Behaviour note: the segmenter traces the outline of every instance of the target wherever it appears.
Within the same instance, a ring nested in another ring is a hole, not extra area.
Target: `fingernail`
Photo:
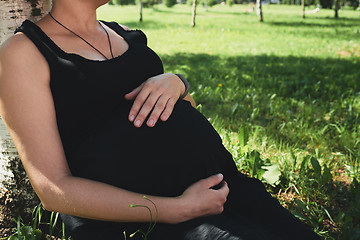
[[[141,123],[140,119],[139,121],[138,119],[135,123],[135,126],[140,127]]]
[[[131,115],[129,119],[131,122],[134,121],[135,117],[134,115]]]
[[[161,119],[164,121],[167,120],[167,115],[163,115]]]
[[[224,176],[220,173],[216,175],[218,176],[217,177],[220,179],[224,178],[222,177]]]
[[[148,123],[149,126],[154,126],[154,120],[152,119],[150,119]]]

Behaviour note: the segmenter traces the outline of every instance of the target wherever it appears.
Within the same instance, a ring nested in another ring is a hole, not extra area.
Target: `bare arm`
[[[77,216],[102,220],[144,222],[149,221],[149,215],[146,209],[140,208],[129,208],[129,204],[138,204],[151,206],[142,198],[142,194],[131,192],[98,182],[72,176],[66,161],[64,152],[57,128],[54,105],[49,85],[50,74],[47,62],[32,43],[22,34],[18,34],[6,42],[0,50],[0,113],[4,120],[14,141],[33,187],[46,209]],[[228,191],[227,185],[218,190],[208,189],[221,181],[222,177],[214,176],[198,182],[188,188],[181,196],[174,198],[169,198],[149,196],[155,203],[159,211],[158,222],[176,223],[200,216],[221,213]]]

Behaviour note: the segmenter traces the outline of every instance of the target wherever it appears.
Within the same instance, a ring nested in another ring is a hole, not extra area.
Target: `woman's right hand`
[[[229,193],[229,189],[227,183],[223,179],[223,174],[218,174],[199,181],[195,183],[185,190],[183,194],[179,197],[182,201],[184,205],[184,212],[183,217],[185,218],[179,221],[186,221],[198,217],[210,215],[216,215],[222,213],[224,209],[224,205],[227,199]],[[223,180],[222,186],[216,190],[211,188],[221,183]]]

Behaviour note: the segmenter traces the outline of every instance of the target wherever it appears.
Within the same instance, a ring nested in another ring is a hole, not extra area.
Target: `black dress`
[[[51,76],[50,84],[55,106],[58,127],[69,166],[73,175],[99,181],[132,191],[144,194],[173,197],[181,195],[185,189],[195,182],[221,172],[228,183],[230,190],[224,213],[220,215],[200,218],[176,225],[158,224],[148,238],[152,240],[192,239],[196,240],[215,239],[229,240],[242,239],[246,240],[253,239],[318,239],[317,235],[303,225],[267,193],[261,182],[239,173],[229,152],[224,148],[220,137],[204,116],[191,106],[189,102],[182,100],[178,101],[170,118],[165,122],[159,121],[152,129],[144,125],[140,128],[135,128],[127,118],[133,102],[124,99],[124,95],[132,90],[150,77],[163,73],[163,66],[160,59],[147,45],[147,38],[142,31],[126,31],[117,24],[104,22],[126,40],[129,46],[128,50],[122,55],[109,60],[99,61],[89,60],[78,55],[64,52],[36,25],[26,20],[17,31],[23,32],[34,42],[49,64]],[[148,224],[106,222],[90,220],[66,215],[62,215],[67,231],[75,240],[106,239],[124,239],[123,232],[131,233],[139,229],[146,229]]]

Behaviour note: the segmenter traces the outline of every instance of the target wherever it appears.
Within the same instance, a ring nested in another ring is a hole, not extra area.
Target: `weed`
[[[146,196],[143,196],[143,198],[151,203],[155,208],[155,218],[154,220],[153,215],[151,210],[148,206],[144,205],[134,205],[132,204],[128,207],[133,208],[139,207],[146,208],[149,212],[150,216],[150,220],[148,228],[145,233],[142,229],[140,229],[129,235],[130,238],[134,237],[135,235],[140,234],[143,239],[146,240],[147,240],[149,235],[154,228],[156,224],[158,215],[158,210],[156,204]],[[125,239],[126,240],[126,234],[124,231],[124,235]]]
[[[16,221],[17,227],[16,232],[9,237],[8,240],[39,240],[46,239],[54,237],[59,238],[63,240],[67,240],[69,238],[66,238],[64,224],[61,230],[58,229],[57,226],[59,218],[59,213],[54,212],[47,212],[42,206],[41,202],[40,204],[36,206],[33,210],[32,216],[32,220],[30,224],[24,224],[20,216]],[[50,214],[50,218],[48,220],[47,217],[48,213]]]

